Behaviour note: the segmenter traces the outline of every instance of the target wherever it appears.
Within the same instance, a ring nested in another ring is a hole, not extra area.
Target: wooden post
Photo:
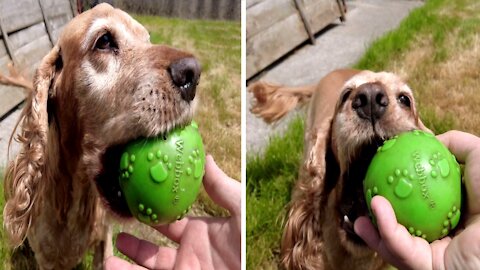
[[[337,0],[337,2],[340,12],[341,16],[340,17],[341,22],[345,22],[346,21],[346,17],[345,15],[347,10],[345,2],[345,0]]]
[[[72,18],[76,16],[77,14],[78,16],[78,2],[82,1],[80,0],[67,0],[69,1],[72,12]]]
[[[305,28],[310,40],[313,45],[315,44],[315,39],[311,29],[310,22],[309,24],[308,19],[306,16],[302,5],[300,2],[300,0],[294,0],[296,7],[299,12],[301,18],[303,22]]]
[[[0,16],[0,29],[7,53],[9,55],[15,66],[18,66],[19,63],[14,54],[13,48],[9,40],[8,35],[4,27],[2,18]]]
[[[46,28],[47,34],[52,45],[52,48],[55,44],[52,36],[52,32],[50,24],[49,25],[47,15],[45,9],[45,8],[43,5],[42,0],[38,0],[40,8],[44,22]]]

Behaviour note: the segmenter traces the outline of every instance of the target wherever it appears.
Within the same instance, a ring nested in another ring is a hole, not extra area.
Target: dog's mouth
[[[124,144],[118,145],[108,147],[101,158],[102,168],[101,172],[97,175],[95,180],[97,188],[105,205],[116,214],[123,218],[128,218],[132,217],[125,198],[121,190],[118,177],[120,160]]]
[[[354,221],[361,216],[368,215],[368,209],[365,201],[363,189],[363,181],[367,171],[368,167],[376,152],[378,147],[382,145],[384,140],[379,137],[374,137],[373,139],[361,146],[355,158],[351,162],[346,172],[341,176],[343,183],[342,193],[340,197],[339,212],[341,226],[346,233],[348,238],[355,243],[364,245],[363,241],[354,231]]]
[[[147,138],[140,135],[140,137],[134,138],[124,143],[116,144],[106,148],[105,152],[100,156],[101,168],[100,173],[96,175],[95,180],[96,186],[104,205],[120,218],[131,218],[132,216],[125,198],[120,186],[119,173],[120,160],[126,145],[130,142],[142,137]],[[165,132],[150,137],[163,137],[165,139],[166,134],[175,128],[184,126],[190,123],[179,124]]]

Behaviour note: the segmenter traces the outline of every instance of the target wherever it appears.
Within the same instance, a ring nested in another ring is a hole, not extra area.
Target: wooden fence
[[[0,73],[8,74],[8,63],[13,62],[18,70],[22,71],[26,76],[32,78],[35,70],[42,58],[46,55],[56,42],[63,27],[77,14],[77,9],[83,6],[87,8],[100,2],[106,2],[129,12],[144,14],[153,14],[163,16],[190,18],[232,20],[240,20],[241,9],[240,0],[113,0],[9,0],[0,0]],[[19,105],[25,98],[23,90],[15,87],[0,85],[0,119]]]
[[[74,0],[0,0],[0,72],[8,74],[7,64],[13,62],[18,70],[23,71],[25,75],[31,78],[35,69],[41,60],[50,50],[56,42],[65,24],[73,18],[76,8]],[[23,90],[14,87],[0,86],[0,118],[23,101],[24,97]]]
[[[247,57],[246,66],[247,80],[281,57],[302,43],[309,39],[314,42],[314,34],[338,18],[344,19],[344,2],[341,0],[247,0],[246,25],[246,47]]]
[[[86,5],[96,2],[107,2],[130,13],[156,15],[160,16],[186,18],[189,19],[202,19],[225,20],[241,20],[241,0],[134,0],[82,0],[85,2],[91,2]]]

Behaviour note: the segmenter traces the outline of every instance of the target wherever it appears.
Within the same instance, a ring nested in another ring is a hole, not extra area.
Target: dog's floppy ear
[[[430,129],[425,126],[421,119],[418,111],[416,102],[414,98],[412,98],[411,103],[412,101],[411,109],[412,107],[414,117],[415,117],[416,122],[417,126],[419,129],[433,134],[433,133]]]
[[[430,129],[425,126],[419,117],[417,118],[417,122],[419,129],[433,134],[433,133]]]
[[[417,125],[419,129],[433,134],[433,133],[430,129],[426,127],[420,118],[419,114],[415,106],[413,107],[414,109],[414,116],[416,119]]]
[[[43,59],[36,72],[34,80],[34,87],[27,100],[21,116],[19,120],[21,127],[21,131],[17,139],[22,148],[15,160],[11,162],[7,170],[4,184],[6,204],[4,210],[4,225],[11,241],[12,245],[17,246],[21,245],[27,234],[28,229],[31,223],[33,207],[38,195],[38,191],[40,187],[45,180],[45,168],[48,134],[48,125],[47,102],[49,98],[53,93],[51,90],[56,68],[60,54],[59,46],[55,46]]]
[[[322,259],[318,258],[319,250],[322,249],[321,222],[322,209],[326,202],[327,197],[326,194],[331,190],[335,183],[339,173],[338,165],[330,147],[331,141],[331,127],[332,117],[326,117],[317,127],[307,131],[305,141],[305,162],[292,198],[282,240],[282,261],[285,267],[289,269],[298,269],[302,268],[311,269],[323,269]]]

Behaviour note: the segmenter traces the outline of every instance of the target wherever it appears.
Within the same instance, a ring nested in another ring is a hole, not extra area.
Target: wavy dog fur
[[[306,103],[310,98],[314,90],[314,86],[288,88],[273,84],[262,82],[258,82],[251,85],[248,90],[253,93],[256,103],[251,110],[252,112],[262,118],[268,123],[274,122],[280,119],[290,111],[297,107]]]
[[[4,213],[5,227],[10,236],[10,240],[14,246],[18,246],[22,243],[26,236],[27,230],[31,223],[33,203],[37,200],[39,183],[44,178],[48,178],[44,176],[45,154],[47,146],[48,117],[47,110],[47,103],[50,87],[50,83],[54,75],[55,62],[59,54],[59,48],[55,46],[43,60],[36,73],[34,80],[35,87],[29,96],[20,117],[19,123],[21,122],[22,129],[17,139],[23,146],[15,161],[8,168],[5,179],[5,193],[6,203]]]

